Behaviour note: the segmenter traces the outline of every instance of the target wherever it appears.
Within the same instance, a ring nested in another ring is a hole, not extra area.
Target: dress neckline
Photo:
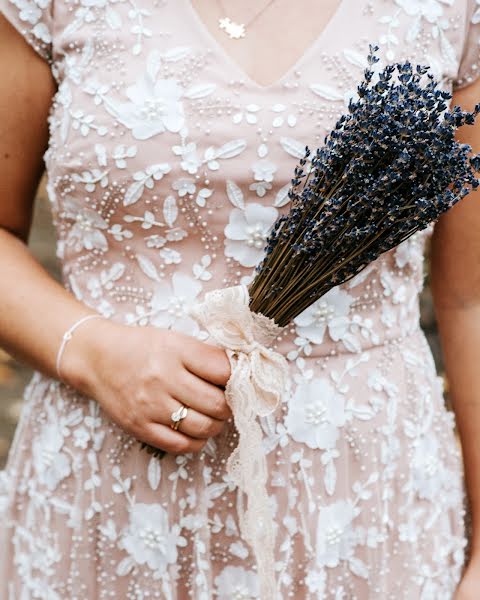
[[[207,45],[216,50],[222,57],[226,64],[243,79],[247,81],[249,85],[259,90],[268,91],[277,88],[287,81],[294,72],[300,69],[301,65],[313,54],[334,27],[346,5],[349,0],[340,0],[337,6],[321,32],[286,71],[278,78],[272,82],[265,85],[253,79],[216,38],[204,22],[196,10],[192,5],[191,0],[184,0],[188,10],[205,40]]]

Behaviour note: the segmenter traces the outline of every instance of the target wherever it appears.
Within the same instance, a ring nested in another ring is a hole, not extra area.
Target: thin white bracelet
[[[90,314],[80,319],[76,322],[64,333],[60,347],[57,354],[56,363],[56,369],[57,375],[59,380],[62,380],[60,369],[60,365],[63,354],[68,341],[72,339],[72,335],[75,330],[81,325],[85,322],[92,319],[101,318],[105,318],[99,314]]]

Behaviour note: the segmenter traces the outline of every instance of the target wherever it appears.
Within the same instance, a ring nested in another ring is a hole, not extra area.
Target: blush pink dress
[[[59,86],[50,113],[50,143],[45,156],[49,192],[65,286],[79,299],[109,319],[131,326],[169,328],[207,339],[188,311],[208,290],[248,282],[276,216],[289,209],[288,186],[305,145],[316,148],[347,106],[365,69],[369,42],[379,42],[382,63],[405,59],[429,65],[447,90],[469,85],[480,73],[480,0],[342,0],[326,28],[290,69],[270,86],[254,82],[225,51],[187,0],[1,0],[2,12],[50,65]],[[293,383],[291,395],[272,416],[261,419],[269,477],[268,491],[275,516],[278,598],[337,600],[450,600],[460,577],[465,551],[463,471],[451,414],[444,407],[441,382],[419,322],[418,295],[423,283],[423,250],[428,230],[380,258],[347,284],[334,289],[299,316],[274,346],[288,358]],[[0,600],[154,600],[246,600],[260,597],[253,552],[239,533],[238,504],[244,499],[226,475],[225,463],[237,440],[232,422],[199,453],[155,459],[104,415],[96,402],[37,372],[25,392],[25,403],[5,470],[0,473]]]

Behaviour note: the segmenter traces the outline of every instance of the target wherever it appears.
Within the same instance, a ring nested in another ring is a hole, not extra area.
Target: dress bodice
[[[290,208],[287,193],[294,168],[306,147],[317,148],[353,96],[365,66],[369,42],[380,42],[383,61],[410,59],[417,63],[428,63],[447,88],[469,75],[458,71],[471,8],[464,2],[394,0],[390,2],[358,2],[343,0],[323,32],[282,77],[266,87],[250,79],[213,37],[188,1],[154,3],[144,7],[134,2],[82,1],[74,8],[69,2],[13,2],[23,9],[18,15],[32,41],[51,63],[59,84],[50,115],[51,139],[46,156],[49,184],[48,188],[58,236],[58,255],[62,262],[65,282],[78,297],[105,315],[132,324],[172,327],[193,335],[203,335],[188,314],[188,307],[208,290],[249,281],[254,266],[261,258],[266,237],[277,216]],[[424,233],[379,260],[351,282],[332,291],[299,318],[282,343],[282,349],[292,357],[306,351],[329,355],[333,348],[352,351],[403,334],[418,324],[417,294],[422,284],[422,248]]]
[[[187,0],[141,7],[132,2],[82,1],[74,8],[67,3],[55,3],[55,27],[42,18],[52,8],[38,2],[28,17],[53,66],[59,85],[50,116],[51,138],[46,158],[49,182],[48,188],[58,235],[58,255],[62,261],[65,282],[79,298],[107,316],[132,324],[172,327],[193,335],[203,335],[188,315],[188,307],[210,289],[248,282],[253,268],[262,256],[265,239],[277,216],[290,208],[287,193],[293,170],[307,145],[316,149],[345,108],[363,74],[369,42],[381,41],[382,60],[407,59],[429,64],[448,89],[458,77],[461,50],[465,36],[466,3],[455,2],[455,12],[443,2],[414,3],[401,0],[376,4],[343,0],[325,30],[286,73],[270,86],[261,86],[248,77],[209,32]],[[302,352],[328,354],[335,348],[353,351],[401,334],[399,324],[418,326],[417,294],[422,284],[422,248],[424,233],[379,260],[353,281],[332,291],[300,317],[280,347],[293,358]]]

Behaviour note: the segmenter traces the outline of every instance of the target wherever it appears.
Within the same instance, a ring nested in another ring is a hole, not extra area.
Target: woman
[[[25,404],[1,482],[1,599],[164,599],[258,598],[258,584],[252,552],[239,533],[237,509],[241,499],[225,474],[225,463],[237,439],[223,388],[229,376],[229,361],[189,316],[188,308],[208,290],[248,281],[276,215],[288,209],[288,184],[305,145],[319,146],[361,80],[369,43],[379,41],[382,63],[406,59],[430,66],[459,103],[469,108],[480,98],[479,0],[360,0],[239,2],[112,0],[3,0],[0,33],[1,94],[0,339],[3,346],[38,370],[25,393]],[[301,599],[473,599],[480,586],[480,377],[476,363],[479,340],[480,290],[478,272],[480,212],[473,194],[440,220],[433,232],[433,289],[464,458],[473,523],[470,561],[464,573],[463,472],[450,414],[444,408],[441,384],[418,319],[418,294],[422,286],[423,245],[432,230],[415,236],[307,309],[277,341],[276,348],[288,357],[294,383],[291,397],[262,425],[269,472],[269,491],[275,516],[278,597]],[[50,279],[26,250],[34,192],[44,157],[63,273],[63,287]],[[480,151],[479,124],[460,134]],[[141,448],[140,440],[168,452],[161,462]]]

